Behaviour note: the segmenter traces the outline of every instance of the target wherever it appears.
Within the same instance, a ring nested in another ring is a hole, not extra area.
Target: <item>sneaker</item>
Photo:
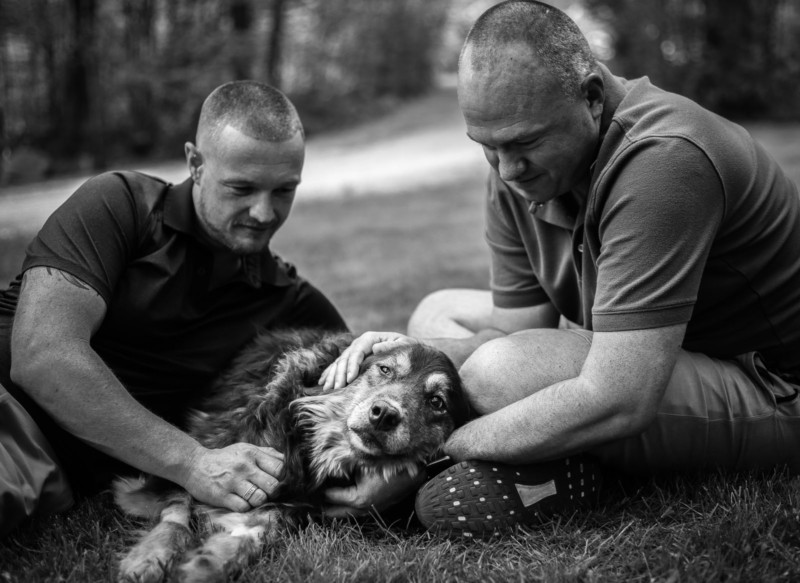
[[[498,531],[511,529],[518,525],[532,524],[557,514],[571,513],[580,508],[596,505],[599,495],[601,477],[598,465],[583,455],[539,464],[516,466],[480,461],[465,461],[447,467],[423,485],[417,494],[415,508],[418,518],[426,528],[437,531],[468,536],[489,534]]]

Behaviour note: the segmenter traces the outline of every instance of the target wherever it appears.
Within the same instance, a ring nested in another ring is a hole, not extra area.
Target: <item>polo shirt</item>
[[[137,172],[109,172],[89,180],[52,214],[27,250],[21,271],[46,265],[70,273],[92,287],[106,302],[107,314],[91,341],[93,348],[135,398],[152,411],[179,425],[187,408],[194,403],[236,353],[262,329],[282,327],[313,327],[345,331],[346,325],[338,311],[322,293],[297,274],[295,267],[270,252],[242,256],[216,248],[207,240],[195,214],[191,179],[177,186]],[[72,458],[72,452],[63,452],[64,433],[14,384],[6,388],[29,410],[64,458]],[[14,318],[22,272],[0,296],[0,318],[7,322]],[[10,337],[2,333],[0,350],[9,352]],[[0,377],[9,383],[7,369]]]
[[[760,352],[768,366],[777,372],[800,372],[800,200],[796,187],[745,129],[708,111],[686,98],[660,90],[644,78],[628,81],[604,71],[619,92],[609,91],[605,105],[611,120],[602,138],[585,190],[566,193],[543,205],[531,204],[510,189],[493,170],[490,174],[486,210],[486,238],[491,251],[493,302],[500,308],[519,308],[551,302],[562,315],[590,330],[607,332],[650,328],[688,323],[683,348],[723,359],[753,351]]]

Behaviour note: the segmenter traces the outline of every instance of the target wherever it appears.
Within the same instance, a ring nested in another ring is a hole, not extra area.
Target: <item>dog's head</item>
[[[367,458],[430,455],[440,448],[456,426],[465,421],[466,407],[460,379],[454,365],[442,352],[423,345],[413,345],[397,348],[384,354],[371,356],[364,361],[358,377],[344,390],[352,395],[352,405],[346,423],[349,441],[355,451]]]
[[[415,471],[419,465],[438,451],[455,428],[468,420],[468,406],[457,370],[448,357],[440,351],[424,345],[400,346],[388,352],[368,357],[362,364],[358,377],[347,386],[336,391],[298,399],[294,402],[300,423],[308,435],[311,471],[319,481],[332,476],[348,476],[353,470],[380,473],[387,477],[401,470]]]

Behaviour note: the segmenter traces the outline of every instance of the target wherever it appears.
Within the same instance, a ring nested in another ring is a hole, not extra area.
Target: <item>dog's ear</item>
[[[452,386],[450,396],[452,415],[456,427],[460,427],[478,416],[470,404],[466,392],[463,387],[463,383],[458,375],[456,375]]]

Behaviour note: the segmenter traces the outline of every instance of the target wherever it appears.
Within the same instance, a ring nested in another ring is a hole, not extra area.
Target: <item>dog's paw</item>
[[[177,573],[179,583],[207,583],[220,582],[226,580],[226,567],[222,558],[201,548],[190,553],[186,560],[178,567]]]
[[[185,526],[174,523],[161,523],[142,540],[129,551],[120,562],[118,574],[118,581],[126,583],[157,583],[164,580],[176,558],[192,543],[192,534]]]
[[[261,546],[261,536],[253,536],[252,532],[240,535],[221,532],[213,535],[202,546],[188,554],[185,560],[177,569],[179,580],[183,583],[207,583],[224,581],[229,577],[241,571],[259,551]]]
[[[118,576],[119,583],[157,583],[164,581],[169,570],[171,561],[158,557],[145,555],[135,549],[120,561]]]

